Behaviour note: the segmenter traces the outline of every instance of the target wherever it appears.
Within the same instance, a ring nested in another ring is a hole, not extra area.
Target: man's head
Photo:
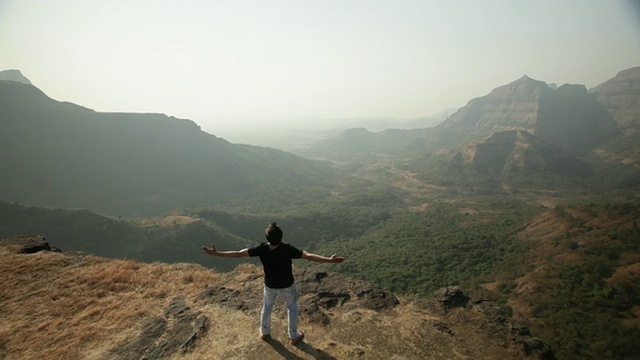
[[[277,226],[275,222],[272,222],[266,229],[266,237],[268,241],[271,245],[276,245],[280,244],[283,236],[283,233],[281,229]]]

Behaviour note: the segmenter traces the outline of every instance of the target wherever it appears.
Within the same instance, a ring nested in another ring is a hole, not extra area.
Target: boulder
[[[435,299],[443,308],[447,309],[457,307],[465,307],[467,304],[470,298],[462,292],[458,286],[452,286],[437,290],[435,293]]]
[[[144,322],[137,338],[111,351],[111,358],[126,360],[131,359],[166,359],[178,354],[187,354],[195,347],[196,341],[205,335],[208,329],[209,319],[200,313],[192,310],[186,303],[184,296],[176,296],[165,309],[164,316],[156,316]]]
[[[49,244],[46,240],[46,238],[39,235],[20,235],[0,240],[0,246],[6,246],[16,250],[14,252],[19,253],[29,254],[36,253],[42,251],[48,251],[52,250]],[[58,249],[55,250],[59,251]]]

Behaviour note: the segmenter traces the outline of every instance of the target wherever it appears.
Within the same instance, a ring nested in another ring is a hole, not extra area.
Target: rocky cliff
[[[464,138],[471,134],[478,136],[486,136],[497,131],[520,129],[532,132],[535,131],[541,98],[553,91],[546,83],[525,76],[509,84],[497,88],[485,96],[473,99],[465,106],[460,109],[441,124],[438,128],[449,133],[453,133],[458,138]]]

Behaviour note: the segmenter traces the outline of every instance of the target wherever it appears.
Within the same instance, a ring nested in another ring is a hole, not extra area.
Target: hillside
[[[201,245],[214,243],[220,248],[234,249],[252,246],[265,240],[262,236],[265,226],[275,219],[282,219],[289,239],[294,240],[299,247],[311,250],[315,249],[322,243],[346,236],[351,237],[359,236],[367,229],[391,216],[388,209],[373,209],[366,206],[354,206],[345,203],[326,208],[320,206],[305,208],[300,206],[298,211],[287,214],[269,214],[235,213],[213,208],[180,210],[150,218],[127,218],[106,216],[83,210],[35,207],[0,202],[0,238],[28,234],[46,234],[47,239],[64,251],[82,251],[93,255],[110,258],[131,259],[143,262],[163,261],[168,262],[191,262],[224,271],[232,269],[237,263],[232,259],[221,259],[211,264],[209,257],[200,251]]]
[[[127,219],[110,217],[93,213],[87,210],[52,209],[24,206],[0,202],[0,238],[28,234],[44,234],[61,249],[65,251],[79,251],[98,256],[110,258],[131,259],[144,262],[162,261],[171,262],[188,262],[207,264],[207,256],[199,251],[201,245],[214,242],[220,246],[232,248],[248,246],[255,243],[231,233],[213,223],[197,218],[169,214],[158,218],[136,219]],[[228,270],[235,266],[232,261],[221,259],[217,264],[219,270]]]
[[[640,354],[636,336],[640,331],[640,293],[638,289],[640,277],[640,227],[638,223],[640,208],[637,204],[619,204],[599,205],[591,204],[577,207],[558,207],[535,217],[518,232],[518,237],[532,248],[524,255],[532,266],[523,276],[512,276],[498,284],[498,290],[507,296],[516,318],[529,320],[533,331],[549,340],[553,347],[565,357],[584,358],[638,358]]]
[[[638,268],[640,261],[640,203],[636,202],[609,203],[563,206],[557,203],[558,199],[548,195],[538,197],[539,205],[535,207],[509,197],[488,196],[431,204],[425,209],[399,214],[354,239],[341,239],[323,245],[319,252],[349,254],[349,261],[335,267],[342,274],[367,280],[401,294],[420,294],[426,296],[446,284],[456,284],[473,292],[511,306],[517,319],[527,323],[534,334],[547,341],[560,359],[635,359],[640,353],[636,335],[639,331],[638,310],[640,306]]]
[[[300,326],[306,334],[304,343],[297,346],[290,345],[284,334],[285,321],[283,308],[276,308],[273,327],[283,332],[273,332],[273,339],[265,342],[258,338],[261,283],[261,269],[252,265],[240,265],[234,271],[224,274],[212,272],[200,266],[187,264],[143,264],[128,260],[109,260],[84,254],[46,251],[49,245],[35,236],[0,240],[0,266],[3,276],[0,282],[0,357],[64,359],[75,358],[111,359],[282,359],[336,359],[341,358],[378,359],[410,358],[433,359],[520,359],[529,358],[554,359],[553,355],[545,344],[530,335],[528,329],[512,322],[497,304],[482,299],[472,300],[456,289],[444,290],[427,299],[396,297],[387,291],[319,269],[297,270],[301,322]]]
[[[0,200],[36,205],[72,208],[87,208],[93,211],[115,215],[126,214],[159,214],[175,208],[209,205],[250,199],[255,206],[274,207],[266,198],[276,193],[284,199],[296,199],[296,189],[305,189],[306,194],[317,192],[316,198],[326,196],[332,184],[337,181],[337,174],[327,165],[273,149],[233,144],[202,131],[194,122],[158,114],[101,113],[72,104],[55,101],[34,86],[11,81],[0,81],[0,166],[7,175],[0,178]]]
[[[592,165],[579,159],[571,153],[565,150],[523,130],[512,130],[493,133],[490,137],[476,143],[470,143],[451,157],[446,166],[447,179],[461,187],[477,192],[508,192],[514,189],[521,192],[525,189],[560,189],[573,187],[592,176],[594,172]],[[439,173],[440,179],[436,176],[429,176],[434,181],[442,181],[446,179]]]

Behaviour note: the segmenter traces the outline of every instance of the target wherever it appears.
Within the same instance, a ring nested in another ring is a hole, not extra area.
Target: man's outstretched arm
[[[228,257],[248,257],[249,255],[248,248],[242,249],[243,250],[227,251],[218,251],[212,243],[211,248],[207,248],[206,246],[202,246],[202,250],[206,253],[213,256]]]
[[[311,253],[306,252],[308,251],[303,251],[303,254],[302,258],[308,260],[316,262],[320,262],[339,263],[343,262],[345,259],[345,257],[339,257],[334,254],[330,257],[328,257]]]

